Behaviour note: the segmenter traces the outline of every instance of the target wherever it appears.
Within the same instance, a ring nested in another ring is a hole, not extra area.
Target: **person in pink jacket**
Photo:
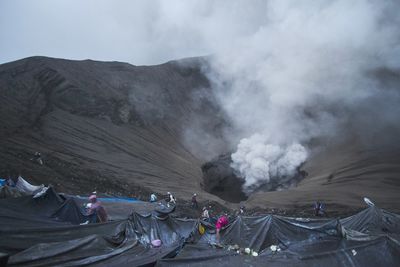
[[[220,241],[220,231],[221,229],[229,224],[229,222],[228,218],[226,214],[225,214],[221,216],[220,216],[217,221],[215,226],[216,230],[216,238],[218,244]]]
[[[97,200],[97,196],[96,195],[92,195],[89,197],[90,205],[88,211],[88,215],[95,215],[97,218],[99,222],[107,222],[108,218],[107,212],[101,204],[101,202]]]

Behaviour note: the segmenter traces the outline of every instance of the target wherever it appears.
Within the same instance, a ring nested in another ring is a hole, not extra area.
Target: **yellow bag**
[[[200,222],[198,229],[198,230],[201,236],[202,235],[205,233],[205,228]]]

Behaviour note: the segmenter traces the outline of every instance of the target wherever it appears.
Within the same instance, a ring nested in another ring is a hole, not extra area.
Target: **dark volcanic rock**
[[[202,166],[203,175],[204,183],[204,190],[221,198],[227,201],[237,203],[247,199],[246,194],[242,190],[242,186],[244,183],[243,179],[235,175],[234,170],[230,167],[231,161],[230,154],[221,155],[213,160],[206,163]]]

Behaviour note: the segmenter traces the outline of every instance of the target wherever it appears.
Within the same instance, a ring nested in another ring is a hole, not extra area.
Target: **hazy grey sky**
[[[208,1],[171,1],[89,0],[40,0],[36,1],[24,0],[1,0],[0,5],[0,63],[11,61],[30,56],[39,55],[75,59],[113,60],[129,62],[135,64],[150,64],[159,63],[173,59],[207,54],[211,52],[203,43],[201,32],[196,31],[204,21],[202,17],[207,17],[210,11]]]

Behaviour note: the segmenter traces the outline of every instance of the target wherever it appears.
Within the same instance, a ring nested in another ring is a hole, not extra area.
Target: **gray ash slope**
[[[204,97],[209,89],[208,80],[201,74],[198,59],[189,59],[179,62],[171,62],[157,66],[143,66],[139,67],[124,63],[113,62],[77,61],[39,57],[33,57],[0,65],[0,94],[1,140],[0,163],[1,175],[20,172],[34,183],[51,183],[60,191],[79,193],[89,192],[95,189],[100,191],[128,195],[146,194],[151,190],[162,193],[169,191],[177,192],[182,197],[189,197],[192,192],[199,192],[202,175],[200,167],[201,161],[190,152],[183,144],[185,129],[191,126],[194,116],[206,118],[207,125],[213,132],[218,132],[222,121],[220,111],[209,96]],[[46,165],[41,166],[30,160],[35,151],[41,151]],[[195,99],[194,94],[202,94],[203,97]],[[213,199],[212,195],[204,197]],[[190,143],[196,142],[195,138]]]
[[[209,82],[201,71],[202,58],[170,62],[155,66],[137,66],[116,62],[76,61],[38,57],[33,57],[0,65],[0,177],[20,172],[33,183],[52,183],[58,191],[73,193],[87,193],[93,190],[114,194],[147,196],[150,191],[161,193],[172,191],[180,198],[188,200],[193,192],[199,193],[199,200],[214,200],[226,205],[230,204],[203,190],[202,167],[206,161],[204,156],[222,154],[233,150],[222,139],[229,121],[213,99]],[[371,136],[372,142],[365,142],[353,135],[343,139],[319,141],[321,149],[314,151],[302,168],[309,174],[296,187],[286,191],[268,192],[256,192],[245,201],[247,207],[276,208],[296,210],[308,207],[317,199],[325,201],[332,211],[344,212],[362,207],[362,196],[369,196],[381,207],[400,212],[400,155],[398,130],[389,127]],[[41,166],[30,160],[35,151],[42,151],[45,165]],[[397,89],[400,75],[396,73],[384,80],[395,80]],[[236,187],[231,187],[236,191],[220,193],[226,195],[239,194]],[[371,130],[375,123],[371,120]]]

